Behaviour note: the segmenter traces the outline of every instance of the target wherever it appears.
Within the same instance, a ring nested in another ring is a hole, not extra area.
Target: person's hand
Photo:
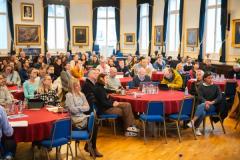
[[[119,105],[119,102],[115,101],[114,100],[113,105],[115,107]]]
[[[210,105],[210,101],[206,101],[205,104],[205,108],[208,109],[209,109]]]
[[[208,110],[210,106],[209,104],[206,104],[205,108],[207,109],[205,110]]]
[[[210,101],[209,104],[212,105],[216,102],[214,101]]]
[[[13,85],[13,82],[9,81],[11,82],[6,82],[7,85]]]

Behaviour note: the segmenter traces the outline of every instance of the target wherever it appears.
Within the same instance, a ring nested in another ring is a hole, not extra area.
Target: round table
[[[162,81],[164,74],[162,71],[156,71],[158,72],[153,72],[152,75],[152,81]]]
[[[160,101],[164,102],[165,108],[165,113],[168,114],[176,113],[179,111],[181,102],[184,98],[185,97],[184,92],[171,90],[172,91],[159,91],[159,93],[157,94],[146,94],[142,95],[138,98],[134,98],[133,93],[134,92],[139,92],[139,91],[135,89],[130,89],[132,90],[127,91],[127,95],[125,95],[111,94],[110,97],[114,100],[121,102],[128,102],[131,104],[133,112],[146,112],[148,102],[153,101]]]
[[[64,113],[55,113],[47,111],[44,107],[43,109],[39,110],[24,110],[23,114],[27,115],[27,117],[13,119],[9,119],[9,121],[28,121],[28,126],[26,127],[14,127],[14,136],[16,141],[19,142],[28,142],[39,141],[50,137],[53,122],[57,120],[62,119],[68,116],[68,114]]]
[[[225,90],[225,85],[227,80],[222,80],[224,81],[213,81],[213,83],[219,86],[222,92],[223,91]],[[189,81],[188,79],[187,86],[189,91],[191,89],[191,85],[194,84],[192,83],[196,81],[196,79],[190,79]],[[238,86],[240,86],[240,80],[237,80]],[[234,79],[229,79],[231,81]]]
[[[23,88],[19,88],[19,90],[17,86],[7,86],[7,87],[15,99],[23,101],[24,99],[24,95]]]

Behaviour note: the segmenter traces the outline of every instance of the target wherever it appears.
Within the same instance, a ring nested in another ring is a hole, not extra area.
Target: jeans
[[[1,145],[0,143],[0,158],[2,154],[2,156],[10,155],[14,157],[16,152],[16,148],[17,146],[15,141],[13,137],[2,137],[0,141]]]
[[[195,117],[197,117],[197,120],[196,120],[194,125],[197,129],[199,127],[203,120],[206,114],[206,112],[212,112],[216,110],[216,107],[213,105],[210,106],[208,110],[206,110],[205,105],[205,103],[202,103],[198,105],[195,113]]]

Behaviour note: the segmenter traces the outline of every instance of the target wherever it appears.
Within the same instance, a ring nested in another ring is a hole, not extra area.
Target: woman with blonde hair
[[[45,105],[49,105],[56,106],[59,104],[59,99],[55,90],[53,89],[52,84],[52,80],[50,75],[45,75],[43,78],[43,79],[40,84],[36,92],[35,93],[35,98],[38,98],[43,100]]]
[[[69,83],[69,87],[68,92],[66,95],[66,99],[65,104],[69,111],[70,111],[72,120],[73,121],[73,125],[78,128],[83,129],[87,127],[87,119],[89,112],[90,108],[85,96],[80,90],[81,90],[80,83],[78,79],[74,78],[72,78]],[[98,133],[97,125],[94,125],[92,140],[92,146],[96,157],[100,157],[104,156],[100,153],[98,151],[96,147],[97,131]],[[89,152],[87,144],[84,146],[85,151]]]
[[[81,90],[80,83],[78,79],[74,78],[72,78],[69,83],[68,93],[66,95],[66,99],[65,104],[68,108],[71,114],[76,127],[81,128],[85,128],[87,124],[86,125],[87,116],[83,113],[89,111],[90,108],[85,96],[80,90]],[[77,123],[77,117],[81,117],[82,121],[81,123]]]

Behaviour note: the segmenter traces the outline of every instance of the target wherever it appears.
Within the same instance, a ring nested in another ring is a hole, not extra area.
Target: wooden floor
[[[237,130],[234,129],[235,124],[235,120],[230,119],[226,119],[224,123],[227,132],[224,136],[221,127],[219,123],[215,124],[215,130],[212,132],[211,128],[209,123],[207,123],[207,131],[205,135],[197,138],[199,139],[195,141],[190,128],[182,131],[182,143],[179,144],[177,134],[174,130],[167,131],[168,137],[168,144],[166,144],[162,137],[148,137],[151,135],[148,135],[147,144],[145,145],[142,137],[126,137],[118,133],[118,135],[114,137],[111,127],[102,127],[99,134],[98,141],[98,147],[99,151],[104,154],[103,160],[171,160],[178,160],[179,154],[182,154],[184,160],[240,160],[240,124]],[[31,143],[19,143],[17,150],[16,160],[30,160],[32,156],[31,151]],[[80,151],[79,157],[74,159],[81,159],[90,160],[91,158],[88,153],[83,150],[84,142],[80,144]],[[64,146],[61,151],[62,155],[61,156],[62,159],[66,159],[65,155],[66,151],[66,146]],[[51,159],[54,159],[55,153],[54,149],[51,153]],[[72,145],[73,151],[74,149],[74,145]],[[72,159],[70,155],[68,159]]]

